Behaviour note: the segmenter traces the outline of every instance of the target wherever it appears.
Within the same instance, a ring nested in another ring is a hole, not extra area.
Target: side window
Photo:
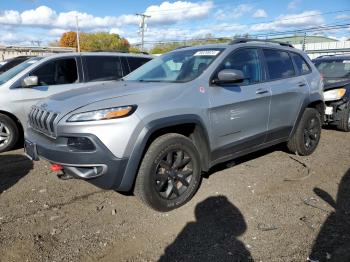
[[[120,58],[116,56],[111,57],[99,56],[86,56],[85,59],[86,66],[87,72],[87,81],[99,81],[116,80],[120,79],[123,75]]]
[[[295,72],[293,64],[288,52],[279,50],[264,49],[263,52],[266,60],[267,66],[269,72],[270,80],[272,80],[290,77],[295,75]]]
[[[152,59],[147,58],[131,57],[127,57],[131,72],[138,68],[147,62],[151,60]]]
[[[259,53],[257,49],[251,48],[241,49],[232,53],[226,57],[222,64],[219,66],[218,71],[225,69],[233,69],[242,71],[246,79],[241,84],[245,85],[257,83],[262,81],[262,68],[259,57]]]
[[[74,83],[78,81],[78,77],[76,60],[73,57],[68,59],[62,59],[54,61],[51,61],[42,65],[38,68],[31,72],[30,74],[38,77],[39,86],[53,85],[68,84]]]
[[[291,52],[292,59],[293,59],[299,73],[300,74],[306,74],[312,71],[309,65],[302,56],[296,53]]]

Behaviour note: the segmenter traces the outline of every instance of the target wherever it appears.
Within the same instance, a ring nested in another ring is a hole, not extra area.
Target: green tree
[[[121,37],[117,34],[110,34],[106,32],[86,33],[82,32],[80,35],[80,45],[81,51],[122,51],[129,52],[130,45],[127,39]],[[63,33],[59,42],[61,47],[77,47],[76,36],[76,32],[67,32]]]

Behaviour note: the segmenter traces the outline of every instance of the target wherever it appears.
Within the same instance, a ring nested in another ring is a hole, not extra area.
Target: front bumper
[[[27,131],[25,141],[25,150],[28,157],[35,161],[41,158],[45,159],[52,163],[58,164],[62,165],[65,172],[77,178],[86,179],[91,183],[101,188],[108,189],[118,189],[124,175],[128,160],[127,158],[116,158],[103,143],[95,136],[91,134],[79,134],[79,137],[86,137],[94,144],[95,149],[90,151],[72,150],[67,144],[68,137],[78,137],[77,134],[65,134],[55,139],[48,137],[29,128]]]
[[[341,117],[341,116],[340,112],[343,110],[347,109],[347,108],[350,104],[350,100],[346,99],[348,98],[343,98],[343,99],[335,101],[327,101],[325,102],[326,106],[325,115],[325,123],[330,124],[336,124],[340,121]]]

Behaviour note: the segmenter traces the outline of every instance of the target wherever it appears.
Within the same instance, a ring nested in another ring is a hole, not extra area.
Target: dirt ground
[[[332,130],[323,130],[321,142],[316,152],[308,157],[290,155],[280,146],[253,154],[216,168],[204,178],[197,194],[187,205],[169,213],[158,213],[142,205],[134,196],[99,189],[84,181],[77,180],[61,181],[48,168],[48,163],[43,161],[32,163],[23,156],[22,149],[0,154],[0,261],[223,261],[305,261],[309,259],[324,261],[350,261],[350,134]]]

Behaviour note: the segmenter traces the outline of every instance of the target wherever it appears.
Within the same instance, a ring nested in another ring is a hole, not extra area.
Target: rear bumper
[[[124,175],[128,160],[127,158],[116,158],[101,141],[95,136],[91,134],[79,134],[79,137],[84,137],[89,139],[94,144],[95,149],[91,151],[84,151],[72,150],[67,144],[68,137],[78,137],[77,134],[66,134],[55,139],[50,138],[37,132],[30,128],[27,131],[25,141],[25,147],[27,152],[33,160],[39,160],[40,157],[49,161],[49,162],[62,165],[65,172],[77,178],[84,179],[101,188],[118,190],[120,184]]]

